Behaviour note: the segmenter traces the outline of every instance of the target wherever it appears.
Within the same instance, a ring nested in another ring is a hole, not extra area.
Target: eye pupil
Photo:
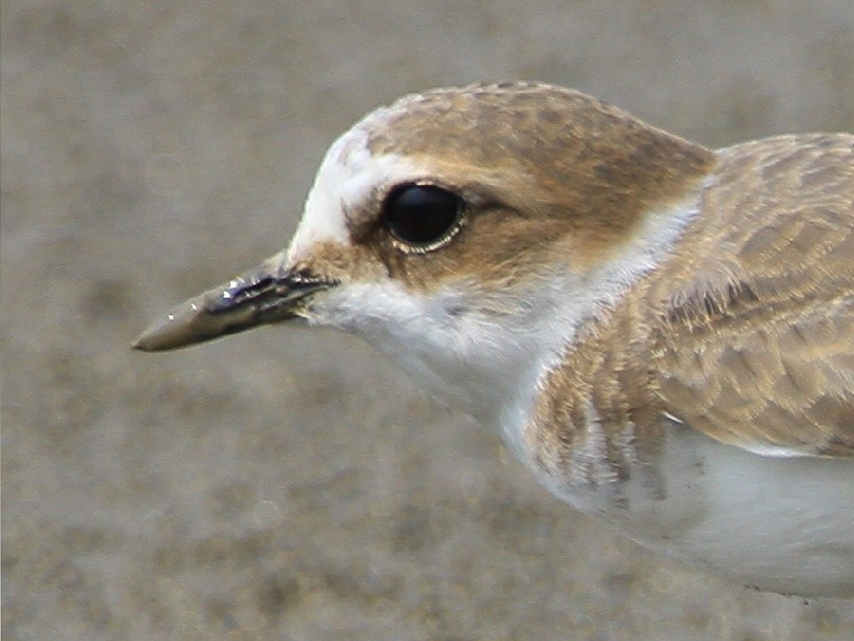
[[[400,241],[416,247],[427,247],[443,241],[457,228],[462,208],[462,201],[457,195],[445,189],[431,185],[409,185],[392,192],[386,204],[384,223],[391,235]]]

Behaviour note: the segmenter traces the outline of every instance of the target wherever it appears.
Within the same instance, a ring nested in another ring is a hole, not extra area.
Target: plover
[[[647,125],[629,114],[576,91],[537,83],[501,83],[435,90],[405,97],[366,116],[332,145],[321,165],[289,248],[246,274],[187,302],[154,324],[134,344],[145,352],[176,348],[271,323],[299,322],[354,332],[384,352],[435,398],[499,429],[506,443],[548,489],[573,507],[601,518],[645,547],[677,557],[762,590],[801,595],[854,596],[854,136],[845,133],[780,136],[713,151]]]

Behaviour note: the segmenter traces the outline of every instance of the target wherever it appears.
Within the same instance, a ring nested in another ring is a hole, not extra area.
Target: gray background
[[[189,639],[660,639],[803,640],[852,639],[854,604],[763,595],[650,555],[551,498],[503,450],[496,435],[435,407],[381,357],[350,336],[270,328],[193,350],[157,357],[130,352],[128,342],[155,314],[279,250],[295,228],[311,178],[326,146],[364,112],[405,92],[482,79],[537,78],[580,88],[684,136],[715,146],[782,132],[854,129],[854,10],[850,0],[575,2],[499,0],[481,3],[411,0],[332,2],[19,0],[2,4],[2,221],[3,635],[10,640]]]

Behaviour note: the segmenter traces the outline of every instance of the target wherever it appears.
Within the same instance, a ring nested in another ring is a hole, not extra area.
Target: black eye
[[[447,240],[458,230],[464,203],[459,196],[445,189],[431,185],[408,185],[397,189],[391,193],[386,202],[384,212],[384,225],[393,237],[417,250],[428,251],[437,247]]]

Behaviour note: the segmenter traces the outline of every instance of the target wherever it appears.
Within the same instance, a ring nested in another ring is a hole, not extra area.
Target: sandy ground
[[[504,453],[496,435],[432,405],[384,359],[353,338],[331,333],[269,329],[164,357],[132,353],[127,344],[153,315],[279,250],[293,231],[315,168],[330,141],[369,109],[408,91],[481,79],[532,78],[575,86],[630,110],[654,123],[714,147],[782,132],[854,129],[854,12],[850,0],[577,2],[499,0],[481,3],[414,0],[334,2],[17,0],[2,5],[2,339],[3,634],[6,641],[212,639],[360,640],[621,639],[840,640],[854,637],[854,604],[760,594],[650,555],[555,501]]]

